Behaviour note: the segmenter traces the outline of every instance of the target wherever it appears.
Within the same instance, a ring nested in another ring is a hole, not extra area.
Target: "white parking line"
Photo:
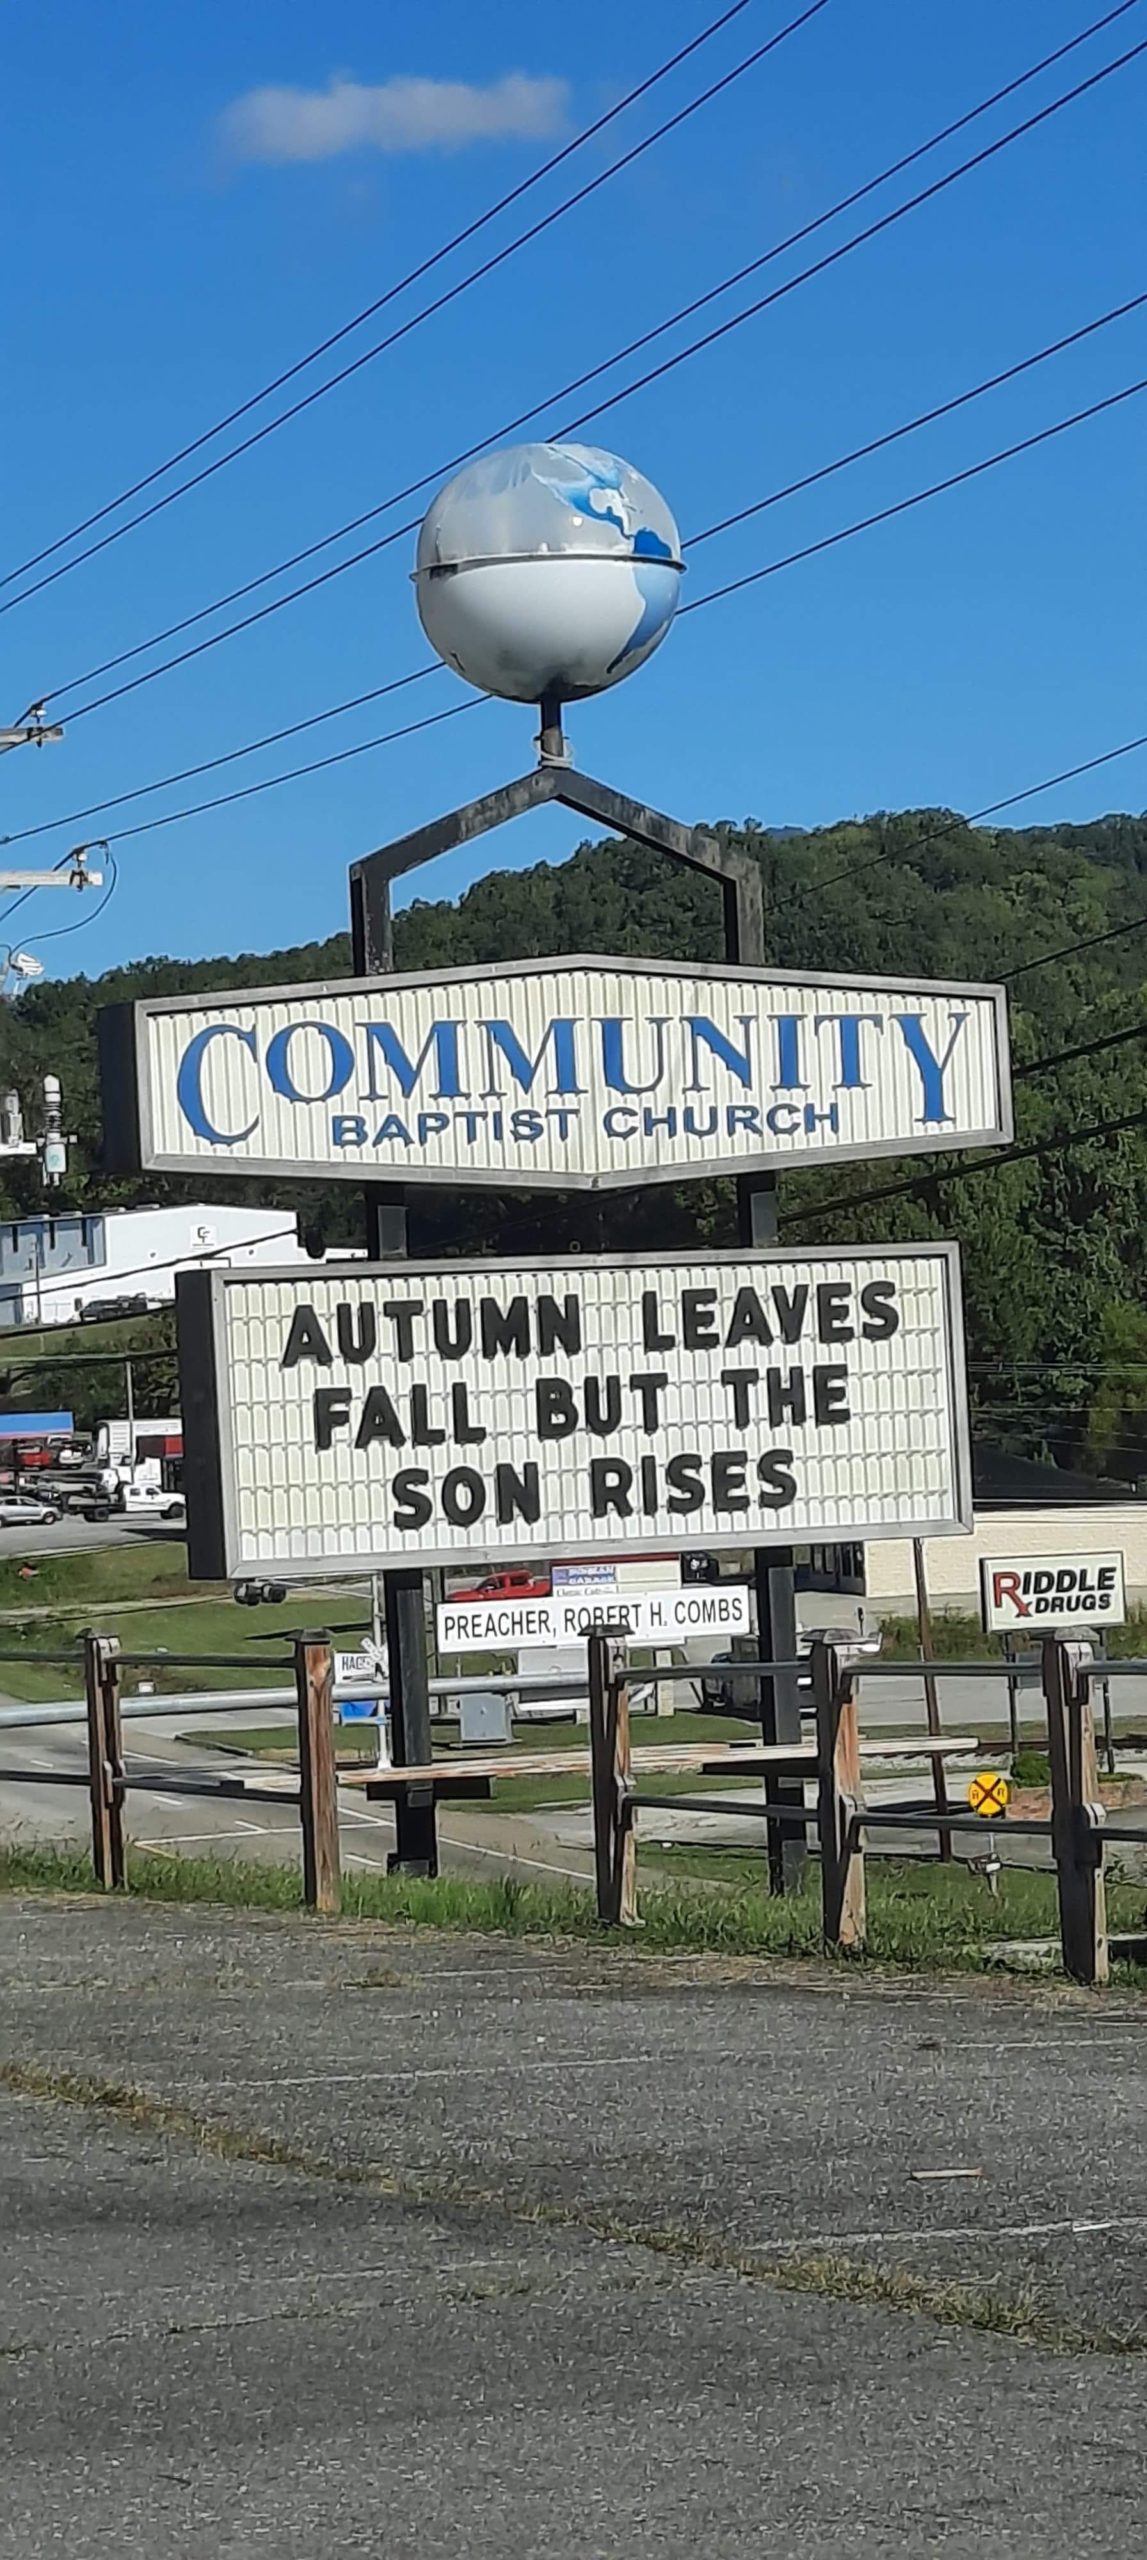
[[[436,2080],[453,2080],[458,2078],[547,2073],[559,2069],[566,2071],[592,2071],[608,2069],[620,2073],[665,2059],[657,2055],[637,2056],[627,2053],[597,2057],[559,2056],[536,2060],[489,2061],[474,2065],[442,2066],[411,2066],[377,2070],[319,2071],[293,2076],[273,2075],[275,2088],[296,2088]],[[267,2075],[256,2079],[218,2079],[212,2076],[211,2087],[223,2090],[261,2090],[267,2086]]]
[[[913,2246],[933,2242],[1022,2240],[1054,2236],[1090,2237],[1117,2231],[1135,2231],[1147,2228],[1147,2216],[1098,2219],[1072,2218],[1010,2226],[981,2223],[967,2226],[822,2234],[792,2238],[769,2238],[752,2244],[763,2253],[805,2253],[866,2246]]]
[[[248,1822],[236,1822],[227,1829],[201,1834],[180,1833],[176,1835],[140,1836],[136,1845],[145,1852],[163,1849],[177,1850],[186,1846],[218,1843],[232,1837],[234,1832],[241,1832],[248,1836],[282,1837],[278,1826],[262,1826]]]

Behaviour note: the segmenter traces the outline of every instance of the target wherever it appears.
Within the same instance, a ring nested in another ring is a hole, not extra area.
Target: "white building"
[[[1066,1563],[1078,1563],[1097,1553],[1118,1550],[1124,1555],[1128,1602],[1147,1600],[1147,1502],[1128,1497],[1125,1503],[989,1509],[977,1511],[974,1530],[966,1536],[932,1538],[924,1541],[927,1586],[933,1611],[954,1610],[980,1615],[980,1560],[987,1556],[1006,1556],[1009,1560],[1032,1556],[1060,1557]],[[865,1550],[867,1604],[871,1617],[913,1614],[916,1604],[911,1541],[871,1542]]]
[[[44,1215],[0,1224],[0,1327],[73,1322],[84,1308],[107,1301],[143,1299],[150,1306],[173,1302],[177,1272],[180,1268],[306,1263],[295,1214],[270,1209],[199,1204],[193,1206],[114,1209],[88,1214]]]

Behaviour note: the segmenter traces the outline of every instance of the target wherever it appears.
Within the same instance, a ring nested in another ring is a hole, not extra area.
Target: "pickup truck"
[[[166,1521],[185,1521],[186,1505],[182,1494],[155,1484],[133,1485],[129,1484],[121,1487],[117,1507],[126,1518],[152,1517]]]

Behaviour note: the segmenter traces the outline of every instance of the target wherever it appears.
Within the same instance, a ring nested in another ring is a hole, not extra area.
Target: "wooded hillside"
[[[971,829],[947,812],[923,810],[850,822],[812,834],[770,834],[752,824],[719,831],[762,864],[771,965],[994,980],[1012,970],[1012,1047],[1017,1079],[1017,1146],[1048,1150],[1008,1164],[981,1157],[964,1177],[947,1157],[784,1177],[781,1231],[796,1243],[956,1235],[963,1245],[973,1391],[984,1429],[1025,1450],[1101,1467],[1129,1481],[1147,1468],[1147,1126],[1147,1042],[1135,1036],[1039,1075],[1035,1062],[1146,1024],[1147,932],[1121,930],[1147,920],[1147,817],[1115,816],[1086,825],[1014,830]],[[397,920],[396,966],[421,970],[583,951],[718,960],[721,925],[714,886],[623,842],[585,846],[563,865],[489,874],[455,904],[417,902]],[[340,934],[323,943],[191,963],[152,958],[103,976],[37,984],[3,1012],[0,1075],[32,1104],[35,1078],[49,1068],[62,1078],[67,1121],[81,1139],[62,1206],[190,1197],[194,1187],[162,1177],[112,1182],[102,1175],[94,1019],[99,1006],[132,996],[339,976],[349,968],[349,942]],[[732,1187],[717,1183],[617,1197],[601,1215],[601,1237],[624,1249],[734,1239]],[[575,1203],[496,1203],[477,1193],[421,1215],[414,1241],[424,1249],[535,1248],[586,1211]],[[295,1205],[331,1241],[358,1241],[355,1190],[227,1182],[224,1196]],[[0,1215],[41,1205],[37,1174],[17,1167],[0,1184]],[[1063,1147],[1076,1130],[1137,1116],[1140,1126]],[[1025,964],[1106,933],[1111,938],[1032,970]],[[869,1207],[846,1204],[904,1181],[911,1191]]]

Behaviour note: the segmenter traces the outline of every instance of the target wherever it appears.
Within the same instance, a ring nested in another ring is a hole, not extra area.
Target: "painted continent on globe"
[[[615,684],[647,660],[665,636],[677,607],[682,569],[679,535],[671,511],[651,483],[628,463],[594,447],[532,443],[486,455],[460,472],[434,499],[419,533],[415,579],[420,618],[430,644],[455,671],[483,691],[522,701],[577,700]]]

